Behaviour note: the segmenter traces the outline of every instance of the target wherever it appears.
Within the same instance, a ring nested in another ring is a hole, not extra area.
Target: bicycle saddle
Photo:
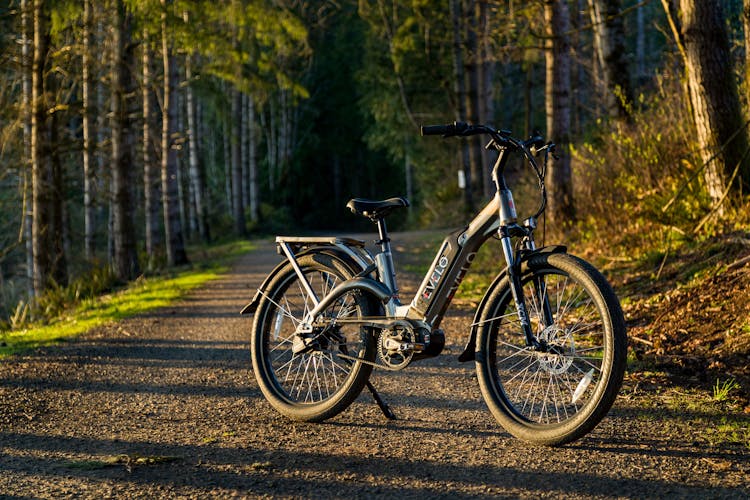
[[[346,205],[353,213],[367,217],[373,220],[381,219],[385,217],[394,209],[409,206],[409,202],[406,198],[398,197],[394,197],[384,200],[371,200],[360,198],[351,199]]]

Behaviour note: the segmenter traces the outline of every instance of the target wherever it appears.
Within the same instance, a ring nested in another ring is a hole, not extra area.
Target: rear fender
[[[476,337],[480,322],[486,307],[488,307],[490,297],[494,295],[494,291],[505,284],[507,275],[507,268],[504,268],[495,278],[486,291],[475,312],[471,327],[470,336],[463,352],[459,355],[458,360],[461,362],[473,361],[475,359],[476,341]],[[534,250],[530,252],[524,252],[521,257],[521,261],[522,273],[526,271],[528,261],[531,257],[542,254],[563,253],[567,253],[567,247],[560,245],[551,245]]]
[[[305,250],[296,255],[298,257],[312,253],[321,253],[326,254],[341,261],[348,269],[353,274],[358,275],[367,270],[358,262],[345,252],[333,246],[313,247]],[[290,263],[285,259],[274,268],[265,279],[256,292],[250,303],[246,304],[240,312],[241,315],[250,315],[255,313],[260,302],[274,278]],[[365,273],[366,276],[371,273]]]

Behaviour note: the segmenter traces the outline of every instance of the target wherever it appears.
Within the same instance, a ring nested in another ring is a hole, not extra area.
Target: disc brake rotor
[[[543,330],[539,336],[539,340],[543,341],[548,347],[547,352],[538,352],[539,361],[544,370],[550,373],[559,374],[566,372],[573,362],[573,356],[575,353],[575,346],[573,336],[556,324],[553,324]]]

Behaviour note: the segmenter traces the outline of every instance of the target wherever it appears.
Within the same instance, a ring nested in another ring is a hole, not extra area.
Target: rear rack
[[[284,236],[276,236],[277,251],[280,255],[283,252],[281,244],[286,244],[295,252],[312,246],[321,245],[328,245],[364,248],[366,243],[361,240],[350,238],[334,236],[310,237]]]

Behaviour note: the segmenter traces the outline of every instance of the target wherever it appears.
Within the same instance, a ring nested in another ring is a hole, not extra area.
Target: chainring
[[[409,330],[400,326],[382,330],[378,336],[377,343],[378,356],[383,363],[392,370],[401,370],[410,364],[415,352],[411,349],[404,350],[399,347],[404,343],[410,343],[413,341],[412,334]]]

